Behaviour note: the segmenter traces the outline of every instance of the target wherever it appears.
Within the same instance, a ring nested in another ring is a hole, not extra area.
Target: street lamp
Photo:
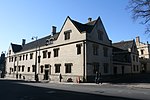
[[[39,80],[37,70],[37,45],[38,45],[37,41],[38,37],[37,36],[33,36],[32,39],[33,41],[35,39],[36,44],[34,45],[36,45],[36,49],[35,62],[35,77],[34,77],[36,82],[40,81]]]

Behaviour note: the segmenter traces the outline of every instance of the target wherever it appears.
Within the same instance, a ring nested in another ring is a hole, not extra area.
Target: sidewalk
[[[97,85],[97,86],[109,84],[109,83],[95,84],[97,83],[81,83],[69,82],[60,82],[50,81],[49,83],[64,84],[68,85],[66,84],[71,85],[92,85],[90,86]]]
[[[150,83],[132,83],[126,84],[122,83],[118,84],[104,83],[100,84],[92,83],[81,83],[67,82],[60,82],[56,81],[58,82],[54,81],[41,81],[38,83],[52,84],[50,83],[54,84],[58,84],[71,85],[79,85],[83,86],[81,85],[92,86],[117,86],[121,87],[122,86],[130,88],[137,88],[150,89]],[[35,82],[33,79],[32,81],[30,80],[17,79],[15,78],[8,77],[6,78],[2,78],[0,79],[9,80],[18,80],[28,82]]]
[[[138,84],[134,84],[128,85],[128,87],[135,88],[139,88],[150,89],[150,83],[136,83]]]

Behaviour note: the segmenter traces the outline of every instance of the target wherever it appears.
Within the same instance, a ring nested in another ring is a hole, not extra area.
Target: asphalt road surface
[[[112,94],[110,97],[109,92],[104,95],[104,92],[109,91],[108,89],[111,89],[107,86],[102,86],[104,87],[96,86],[76,85],[61,84],[41,83],[30,83],[22,81],[10,80],[6,80],[0,79],[0,100],[62,100],[60,99],[65,100],[138,100],[138,98],[136,99],[131,98],[130,96],[122,97],[119,96],[120,94],[113,96]],[[116,88],[117,87],[112,87],[112,89],[114,88]],[[115,92],[114,89],[112,92]],[[132,95],[135,96],[136,96],[136,94]],[[118,87],[118,91],[120,90]],[[131,91],[134,92],[136,91]],[[111,90],[110,92],[111,94]],[[142,99],[144,100],[144,98]]]

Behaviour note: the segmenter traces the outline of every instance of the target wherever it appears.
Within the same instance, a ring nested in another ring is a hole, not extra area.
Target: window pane
[[[81,54],[81,48],[82,44],[78,44],[76,45],[77,49],[77,55],[80,54]]]
[[[41,73],[45,72],[44,71],[44,66],[41,66]]]
[[[28,72],[30,72],[30,67],[28,67]]]
[[[16,66],[14,66],[14,71],[16,71]]]
[[[22,72],[24,72],[24,67],[26,66],[22,66]]]
[[[54,57],[58,57],[58,54],[59,48],[55,49],[53,49],[54,53]]]
[[[64,39],[66,40],[70,39],[70,36],[71,30],[67,30],[69,31],[65,31],[64,34]]]
[[[65,72],[67,73],[71,73],[71,68],[72,64],[65,64],[66,69]]]
[[[45,51],[43,51],[43,58],[47,58],[47,50]]]
[[[32,72],[35,72],[35,65],[32,65]]]
[[[51,54],[51,52],[48,52],[48,58],[50,58]]]
[[[61,64],[55,64],[55,73],[60,73],[60,68]]]
[[[22,66],[18,66],[18,71],[20,71],[21,67]]]
[[[30,59],[33,59],[33,53],[30,54]]]

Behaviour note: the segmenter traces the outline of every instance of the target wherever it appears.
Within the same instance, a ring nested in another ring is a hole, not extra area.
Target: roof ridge
[[[12,43],[10,44],[13,45],[21,46],[23,45]]]
[[[124,43],[129,42],[133,42],[133,40],[129,40],[125,41],[124,40],[122,41],[113,43],[113,44]]]

